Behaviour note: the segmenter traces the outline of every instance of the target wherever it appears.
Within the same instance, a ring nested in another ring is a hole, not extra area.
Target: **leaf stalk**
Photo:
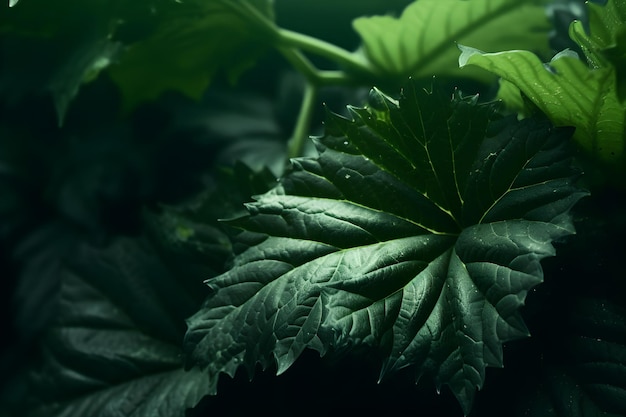
[[[319,86],[312,83],[307,80],[305,87],[301,106],[292,137],[288,146],[288,157],[293,158],[298,157],[303,155],[314,110]]]

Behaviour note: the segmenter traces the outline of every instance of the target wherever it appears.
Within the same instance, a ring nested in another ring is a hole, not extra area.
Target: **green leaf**
[[[558,126],[576,126],[574,139],[586,152],[616,170],[623,170],[626,165],[625,145],[626,141],[626,106],[619,100],[616,89],[615,72],[614,68],[605,68],[589,69],[585,63],[579,60],[575,53],[567,50],[558,54],[547,64],[542,63],[536,55],[527,51],[511,51],[487,54],[472,48],[460,46],[462,53],[459,59],[459,66],[476,65],[493,73],[513,84]]]
[[[587,6],[589,18],[589,33],[586,32],[582,22],[576,21],[571,24],[569,30],[570,36],[582,49],[592,67],[595,68],[610,66],[604,53],[611,48],[618,48],[622,50],[626,47],[624,36],[626,29],[626,1],[622,0],[608,0],[605,6],[589,2],[587,2]]]
[[[249,23],[244,16],[252,10],[272,19],[272,0],[238,0],[234,1],[214,0],[205,1],[193,0],[169,6],[155,13],[153,24],[156,28],[152,34],[129,46],[119,64],[111,67],[110,74],[121,88],[124,99],[124,108],[129,111],[139,103],[155,99],[162,93],[169,90],[179,91],[192,98],[199,99],[219,69],[224,71],[233,83],[241,73],[253,65],[256,60],[271,42],[257,27]],[[240,8],[242,13],[236,13]]]
[[[589,63],[593,68],[608,67],[614,67],[617,72],[617,78],[618,94],[623,102],[626,98],[626,0],[608,0],[605,6],[587,2],[589,18],[589,33],[586,32],[583,23],[577,20],[571,24],[569,32],[570,36],[581,48],[585,54]]]
[[[567,150],[570,129],[553,129],[546,120],[498,118],[492,105],[476,105],[477,97],[461,98],[423,91],[410,84],[398,102],[375,90],[371,93],[374,108],[350,108],[354,121],[329,113],[324,136],[315,140],[319,157],[294,159],[292,171],[271,191],[247,205],[249,215],[232,221],[243,230],[239,237],[240,250],[230,271],[206,282],[213,291],[202,309],[189,319],[186,340],[188,363],[208,369],[215,392],[218,373],[233,375],[242,364],[252,373],[257,362],[265,367],[275,361],[281,374],[295,361],[305,348],[340,351],[362,345],[377,348],[384,358],[381,376],[408,366],[415,366],[417,377],[425,374],[433,378],[437,387],[449,385],[467,414],[476,391],[484,382],[486,366],[503,366],[502,342],[529,335],[518,311],[529,289],[542,281],[541,259],[555,254],[551,241],[574,232],[567,210],[586,193],[575,188]]]
[[[363,17],[355,20],[353,24],[363,41],[363,49],[368,60],[387,77],[429,77],[433,75],[470,75],[466,73],[459,73],[456,67],[457,52],[454,47],[455,43],[467,44],[493,51],[515,48],[535,49],[542,52],[548,51],[548,32],[550,28],[543,5],[546,2],[531,0],[418,0],[408,6],[399,18],[388,16]],[[472,75],[485,78],[485,72]],[[494,34],[506,34],[506,36],[494,36]]]
[[[532,417],[582,417],[593,416],[616,417],[626,415],[626,315],[624,308],[612,302],[599,299],[578,299],[573,303],[574,307],[570,322],[565,324],[568,328],[570,336],[562,340],[561,356],[553,362],[561,365],[547,365],[545,375],[539,391],[528,400],[528,404],[520,409],[520,415]]]
[[[272,0],[239,0],[235,1],[215,0],[193,0],[181,2],[168,0],[130,2],[126,0],[78,2],[71,0],[58,0],[52,10],[43,0],[32,0],[0,16],[0,33],[15,40],[15,46],[1,51],[9,64],[0,77],[0,93],[16,100],[31,93],[52,93],[61,122],[69,104],[78,92],[81,85],[94,79],[101,71],[106,70],[121,88],[124,111],[130,111],[140,103],[157,98],[163,92],[172,90],[181,92],[193,98],[199,98],[219,70],[223,70],[232,82],[238,75],[253,64],[270,42],[264,32],[248,22],[245,15],[256,12],[273,19]]]
[[[31,94],[49,93],[53,97],[60,124],[62,124],[70,102],[75,98],[82,84],[95,79],[99,73],[118,57],[121,44],[112,39],[115,30],[114,7],[106,2],[91,2],[87,5],[77,7],[75,2],[65,1],[56,2],[54,8],[43,13],[41,11],[50,5],[31,1],[5,13],[0,18],[0,29],[4,42],[0,49],[3,56],[4,67],[0,73],[0,93],[10,101],[16,101]]]
[[[173,277],[161,261],[153,246],[142,240],[135,241],[124,238],[102,251],[85,247],[76,253],[72,265],[63,272],[58,318],[43,342],[44,363],[35,376],[34,394],[39,402],[29,415],[34,417],[87,416],[184,416],[186,408],[194,406],[205,394],[209,383],[207,375],[196,370],[184,371],[181,360],[181,341],[185,330],[183,318],[199,306],[197,282]]]

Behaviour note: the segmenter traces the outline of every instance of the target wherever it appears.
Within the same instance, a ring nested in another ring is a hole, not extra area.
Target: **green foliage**
[[[233,2],[222,0],[201,1],[196,0],[176,3],[157,11],[150,18],[154,27],[152,35],[129,45],[119,65],[111,67],[111,76],[117,82],[124,94],[126,109],[134,108],[140,102],[157,99],[163,91],[174,90],[180,91],[190,97],[199,99],[219,69],[225,70],[233,83],[245,69],[252,66],[263,51],[267,44],[254,28],[250,28],[246,21],[232,10],[238,6],[231,6],[227,3],[250,3],[255,10],[271,17],[271,0],[259,0],[252,2]],[[157,70],[146,72],[146,62]]]
[[[0,417],[120,416],[293,415],[305,405],[318,414],[369,412],[422,415],[617,416],[626,413],[624,331],[626,288],[623,272],[626,190],[626,1],[614,0],[579,8],[580,0],[298,0],[55,0],[11,0],[0,9],[0,275],[4,328],[1,364]],[[565,44],[585,55],[552,49]],[[244,371],[260,383],[241,381]],[[282,376],[258,373],[259,365]]]
[[[123,111],[130,111],[143,102],[156,99],[165,91],[176,90],[198,100],[219,70],[224,70],[233,81],[242,71],[251,66],[261,53],[266,42],[258,32],[250,29],[243,16],[256,12],[272,18],[271,0],[262,0],[251,2],[214,0],[177,2],[172,0],[160,0],[145,3],[120,0],[113,1],[77,2],[73,0],[57,1],[50,13],[41,13],[50,8],[46,2],[31,0],[0,16],[0,33],[5,32],[17,37],[15,49],[8,58],[13,73],[20,71],[30,75],[20,79],[24,84],[16,88],[10,79],[0,80],[0,92],[17,90],[12,94],[19,95],[27,93],[31,90],[51,92],[54,97],[59,119],[63,120],[69,104],[74,99],[81,85],[94,79],[104,70],[108,70],[123,93]],[[31,48],[23,50],[24,41],[34,40]],[[44,58],[51,54],[51,62]],[[59,45],[60,49],[48,50]]]
[[[472,1],[452,0],[421,0],[413,3],[407,7],[399,18],[388,16],[360,17],[354,21],[354,27],[363,40],[363,49],[366,57],[376,69],[387,77],[395,77],[403,79],[409,76],[418,77],[427,77],[434,75],[463,76],[454,65],[458,55],[450,46],[456,42],[494,50],[514,48],[534,50],[538,52],[546,52],[548,48],[547,35],[549,24],[545,16],[543,1],[527,0],[476,0]],[[494,33],[506,33],[506,36],[494,36]],[[474,75],[485,77],[484,72]]]
[[[266,368],[274,358],[282,374],[308,346],[321,352],[340,350],[364,344],[380,347],[384,353],[383,374],[415,364],[418,375],[432,375],[438,388],[448,384],[468,414],[476,389],[483,386],[486,366],[503,366],[501,343],[529,335],[517,311],[529,290],[543,280],[539,260],[554,253],[550,241],[573,232],[567,211],[584,193],[574,187],[565,149],[568,130],[552,130],[547,123],[509,119],[489,120],[494,111],[492,105],[476,105],[476,97],[447,99],[444,94],[425,93],[411,85],[406,88],[399,104],[375,90],[377,109],[350,108],[353,121],[329,114],[325,135],[317,141],[318,158],[293,160],[294,170],[283,178],[280,185],[247,206],[250,215],[233,223],[254,234],[243,234],[243,240],[251,246],[235,258],[232,270],[207,282],[213,292],[200,312],[191,318],[186,339],[192,362],[207,368],[214,382],[221,371],[233,376],[240,364],[252,372],[258,361]]]
[[[624,383],[626,376],[626,328],[625,324],[626,312],[623,306],[607,300],[584,298],[575,299],[570,322],[564,324],[569,330],[568,337],[562,343],[562,353],[568,366],[560,365],[547,367],[544,372],[543,389],[530,398],[528,405],[521,409],[524,416],[574,417],[593,416],[620,417],[626,413],[626,387]]]
[[[205,395],[204,387],[208,382],[208,376],[196,370],[185,371],[182,366],[179,340],[185,330],[181,320],[199,305],[197,282],[184,283],[174,277],[165,264],[161,262],[153,244],[142,240],[121,239],[104,252],[85,247],[76,254],[76,261],[66,267],[62,274],[59,306],[56,321],[48,331],[43,343],[43,365],[33,376],[33,389],[37,399],[30,416],[109,416],[113,409],[126,415],[144,416],[165,415],[183,417],[185,409],[194,405]]]
[[[558,126],[576,126],[575,139],[584,151],[606,167],[609,175],[615,177],[619,183],[626,174],[626,104],[620,92],[626,79],[623,73],[623,49],[625,44],[622,33],[626,30],[626,3],[622,0],[610,0],[606,6],[590,5],[590,35],[586,34],[580,22],[574,22],[570,27],[570,34],[573,40],[579,44],[586,55],[589,65],[579,60],[576,53],[566,50],[559,53],[547,64],[543,64],[537,56],[527,51],[516,51],[485,53],[470,47],[461,46],[462,53],[459,59],[460,66],[478,66],[494,73],[516,87]],[[502,96],[513,109],[519,110],[519,100],[512,89],[508,88]]]

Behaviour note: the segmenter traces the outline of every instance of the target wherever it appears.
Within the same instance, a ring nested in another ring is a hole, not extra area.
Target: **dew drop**
[[[346,174],[345,177],[345,179],[349,179],[351,177],[350,174]]]
[[[348,144],[349,146],[349,142],[348,141],[344,141],[343,144],[347,146]]]

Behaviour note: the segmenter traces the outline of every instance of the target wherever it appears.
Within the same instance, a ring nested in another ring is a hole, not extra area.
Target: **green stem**
[[[351,82],[351,78],[344,71],[323,71],[316,68],[304,54],[300,50],[290,47],[284,47],[277,47],[287,61],[311,83],[317,86],[342,85],[346,85]]]
[[[303,34],[278,27],[274,22],[245,0],[222,0],[225,5],[272,38],[274,45],[293,67],[305,77],[306,81],[303,99],[292,137],[288,146],[288,155],[291,159],[302,155],[305,146],[316,101],[317,93],[320,87],[331,85],[346,85],[351,83],[354,79],[353,75],[361,76],[366,75],[376,75],[375,70],[365,61],[359,59],[357,55],[328,42]],[[338,64],[353,74],[347,73],[343,70],[335,71],[324,71],[315,67],[303,53],[303,51],[318,55]]]
[[[278,27],[274,22],[266,17],[256,8],[246,1],[234,1],[230,0],[225,2],[226,5],[253,24],[259,29],[272,36],[276,36],[276,41],[275,45],[279,48],[284,47],[306,51],[326,58],[354,72],[361,74],[371,74],[376,71],[365,61],[359,59],[358,56],[344,49],[333,44],[308,35]]]
[[[375,72],[373,68],[365,62],[361,60],[354,54],[342,48],[330,43],[311,36],[281,28],[277,28],[279,37],[278,39],[279,43],[292,48],[299,49],[324,57],[354,72],[361,74],[371,74]]]
[[[303,99],[292,137],[289,143],[288,154],[289,158],[294,158],[303,155],[304,147],[305,147],[315,106],[317,96],[318,86],[312,83],[307,81],[304,91]]]

